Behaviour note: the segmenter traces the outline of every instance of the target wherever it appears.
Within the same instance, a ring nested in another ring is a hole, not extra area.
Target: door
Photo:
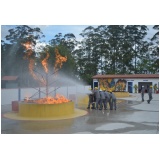
[[[128,91],[129,93],[133,93],[133,82],[128,82]]]
[[[94,82],[94,88],[97,87],[98,87],[98,82]]]
[[[148,89],[150,85],[151,87],[152,83],[153,82],[138,82],[138,86],[139,90],[138,88],[139,92],[140,93],[142,86],[144,86],[145,92],[146,93],[148,93]]]

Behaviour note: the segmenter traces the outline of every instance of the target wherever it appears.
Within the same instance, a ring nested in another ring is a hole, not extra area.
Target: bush
[[[136,83],[134,86],[135,90],[135,93],[137,93],[138,87]]]

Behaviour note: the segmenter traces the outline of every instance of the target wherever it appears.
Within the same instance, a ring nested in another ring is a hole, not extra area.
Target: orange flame
[[[31,56],[33,53],[32,47],[32,43],[31,42],[27,42],[21,45],[25,46],[27,52],[25,53],[28,53],[24,56],[29,60],[29,70],[31,74],[35,80],[39,80],[41,82],[45,84],[48,83],[44,79],[37,76],[34,72],[35,61],[34,60]],[[63,96],[58,94],[54,97],[47,97],[35,100],[31,100],[32,102],[40,104],[55,104],[68,102],[71,100],[69,100]],[[59,54],[58,49],[55,49],[56,57],[56,61],[54,67],[54,71],[56,72],[62,67],[63,63],[67,61],[67,57],[63,57]],[[42,61],[43,62],[41,62],[44,69],[47,74],[48,72],[48,65],[47,61],[49,57],[49,53],[47,51],[46,56]],[[27,98],[26,101],[29,101]]]
[[[45,84],[46,83],[44,79],[40,78],[35,74],[33,70],[34,70],[34,67],[35,63],[34,59],[30,57],[32,54],[33,53],[32,48],[32,43],[31,42],[28,42],[21,44],[26,48],[27,54],[23,57],[29,60],[29,70],[31,74],[35,80],[40,80],[40,82]]]
[[[56,61],[54,67],[54,71],[57,72],[59,68],[60,69],[62,66],[63,62],[66,62],[67,61],[67,57],[63,57],[59,54],[58,49],[55,49],[56,55]]]
[[[43,62],[41,62],[43,67],[44,67],[45,72],[48,73],[48,65],[47,61],[49,57],[49,54],[48,51],[46,57],[41,61]]]
[[[34,59],[30,58],[30,56],[31,56],[33,52],[32,51],[32,43],[31,42],[28,42],[21,44],[26,48],[27,52],[27,56],[26,54],[24,58],[30,59],[29,60],[29,70],[34,79],[38,80],[36,79],[38,79],[34,72],[33,71],[35,62]]]
[[[47,97],[39,99],[37,99],[33,101],[34,103],[43,104],[56,104],[69,102],[71,100],[69,100],[63,96],[59,94],[57,94],[54,99],[54,97]]]

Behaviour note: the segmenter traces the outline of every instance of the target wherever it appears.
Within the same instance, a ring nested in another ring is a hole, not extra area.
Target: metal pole
[[[67,87],[67,98],[69,98],[68,95],[68,84]]]
[[[22,100],[21,99],[21,88],[19,86],[18,91],[18,101]]]
[[[41,91],[39,87],[39,100],[41,97]]]
[[[77,86],[75,84],[76,92],[75,96],[76,94],[76,106],[77,104]]]
[[[20,83],[20,79],[18,77],[18,101],[21,101],[21,92]]]
[[[48,99],[48,74],[46,72],[46,96]]]

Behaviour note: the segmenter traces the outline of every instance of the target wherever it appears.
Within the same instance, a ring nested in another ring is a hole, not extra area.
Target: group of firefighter
[[[102,110],[102,109],[107,110],[108,106],[109,103],[109,106],[110,110],[117,109],[116,102],[116,97],[114,93],[110,90],[108,91],[104,89],[103,90],[99,90],[98,87],[93,88],[95,89],[90,89],[92,88],[88,89],[92,91],[91,92],[89,95],[89,100],[87,109],[90,109],[90,106],[92,106],[91,109]]]

